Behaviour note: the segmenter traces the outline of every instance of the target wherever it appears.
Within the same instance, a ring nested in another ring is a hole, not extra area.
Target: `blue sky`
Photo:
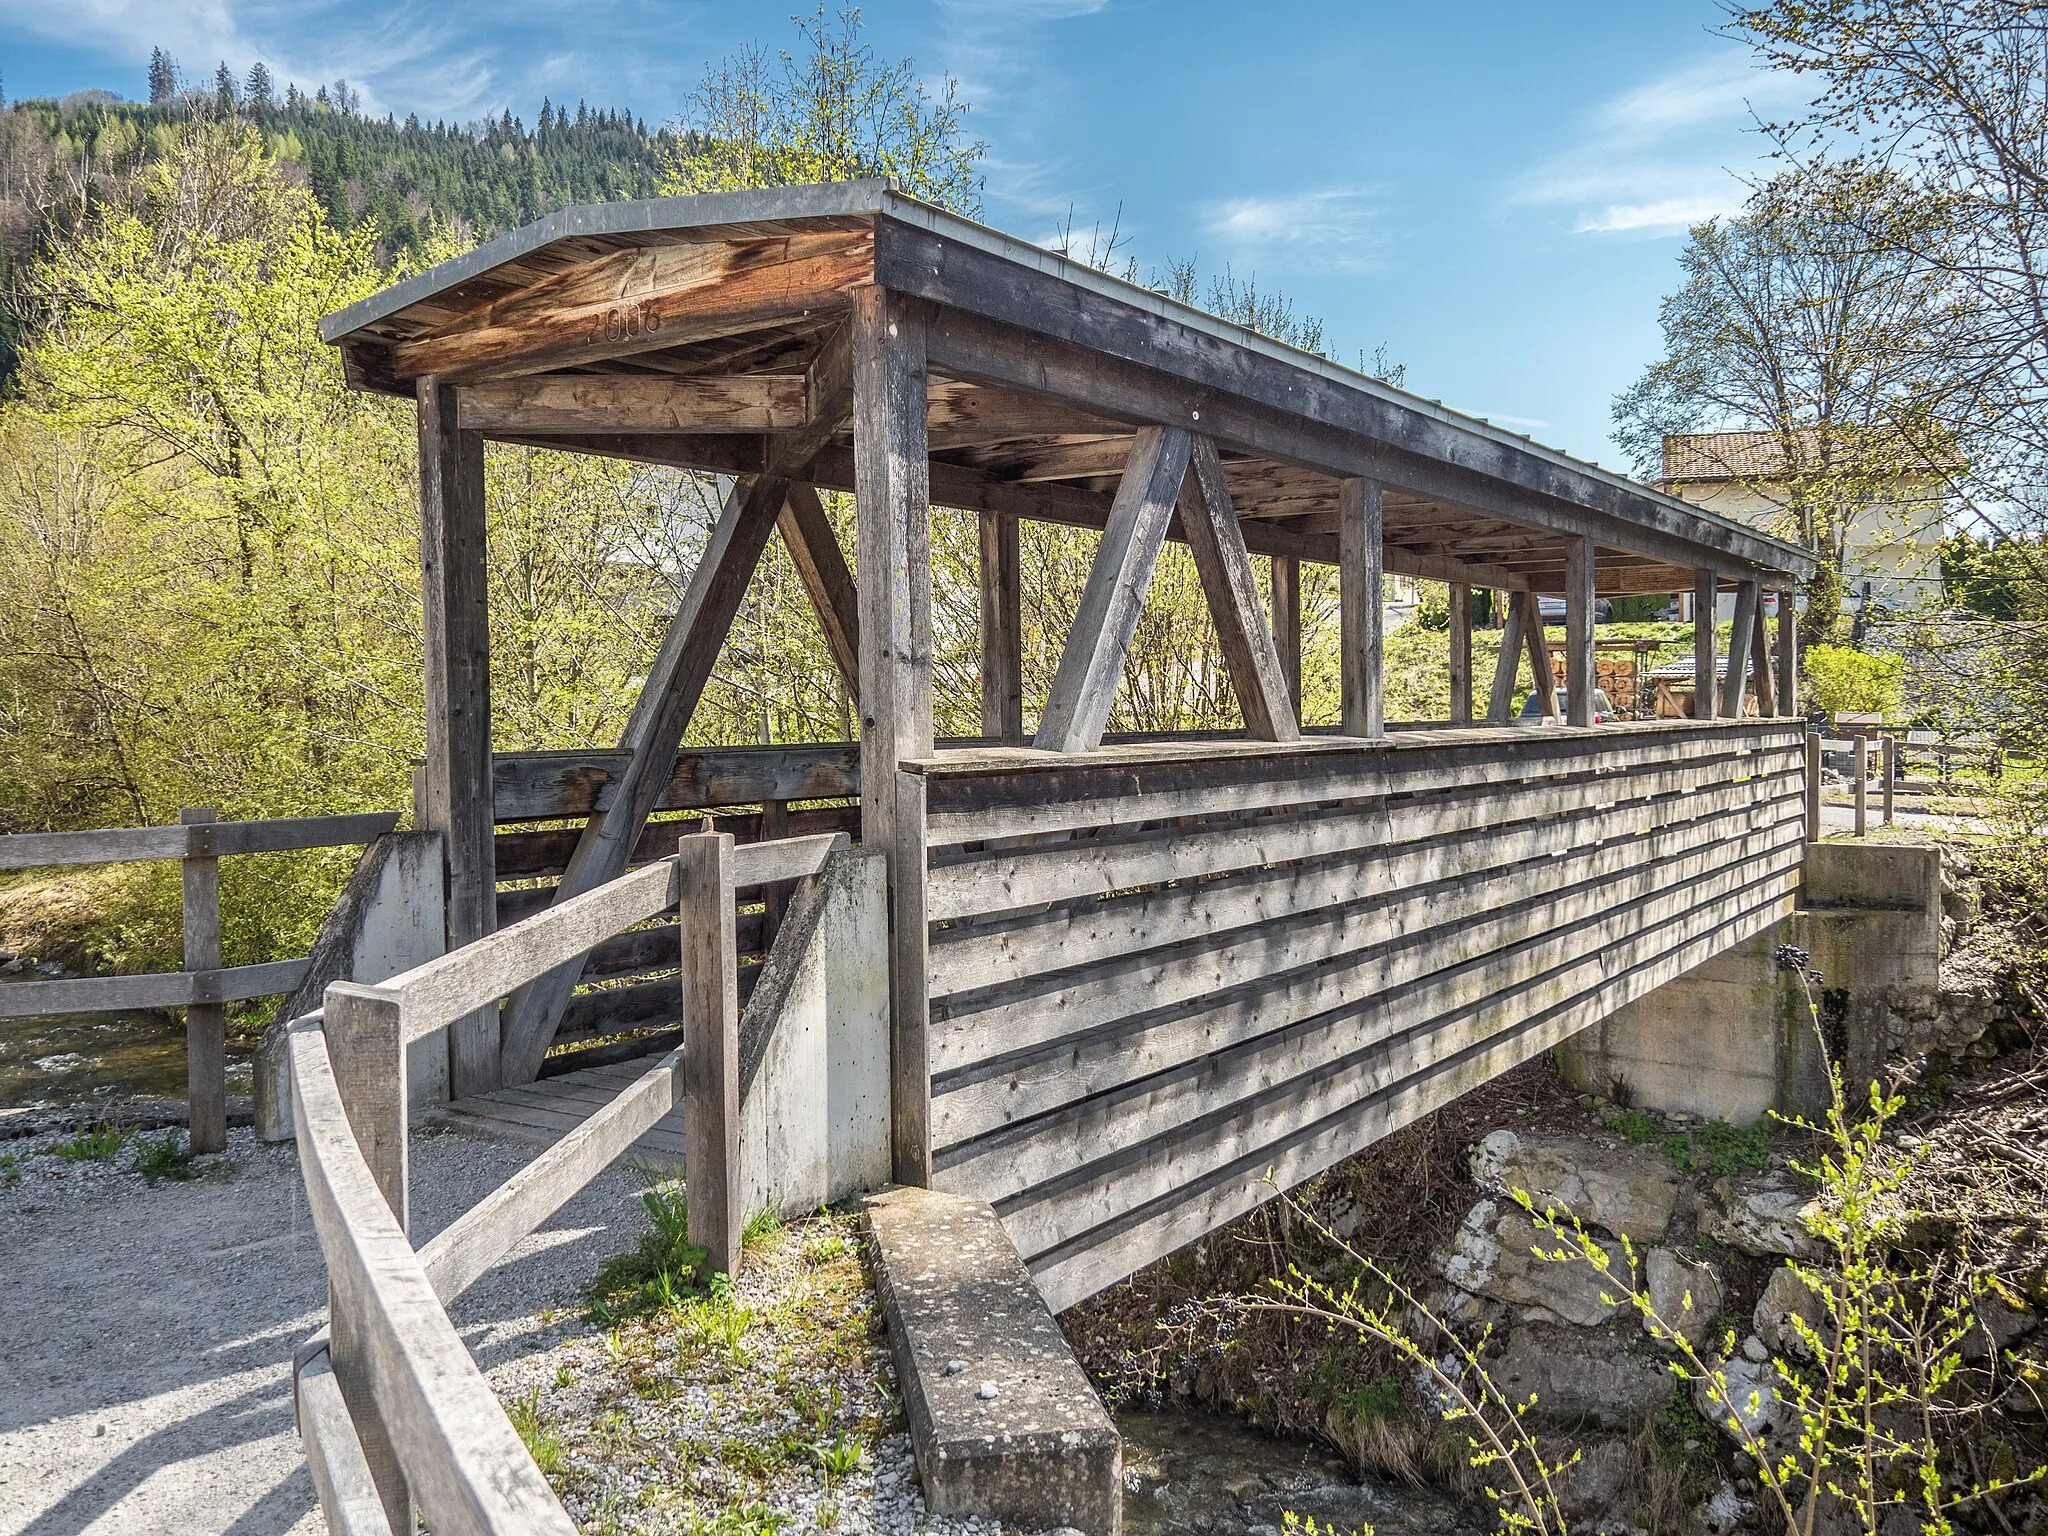
[[[1380,346],[1408,368],[1407,386],[1575,453],[1621,466],[1608,434],[1610,402],[1657,353],[1656,303],[1674,284],[1685,224],[1740,204],[1743,179],[1768,168],[1755,118],[1784,114],[1804,97],[1799,81],[1757,72],[1746,50],[1719,35],[1715,0],[1635,0],[1631,3],[1226,3],[1222,0],[877,0],[863,8],[877,52],[959,80],[974,132],[988,143],[986,218],[1006,231],[1045,241],[1072,218],[1081,232],[1116,221],[1142,271],[1187,255],[1279,288],[1326,322],[1326,341],[1345,363]],[[281,80],[351,80],[370,110],[465,120],[508,108],[530,123],[542,97],[629,107],[653,124],[679,112],[704,63],[751,39],[787,43],[793,1],[542,0],[496,7],[376,0],[0,0],[0,70],[10,99],[97,86],[140,97],[150,48],[162,43],[193,76],[263,58]]]

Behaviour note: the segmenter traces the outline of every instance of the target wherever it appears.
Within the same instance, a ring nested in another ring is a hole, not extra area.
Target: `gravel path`
[[[170,1532],[255,1536],[324,1531],[292,1425],[287,1365],[292,1347],[324,1318],[325,1271],[308,1222],[293,1151],[233,1132],[227,1154],[197,1161],[198,1178],[149,1184],[131,1171],[132,1145],[101,1162],[68,1162],[49,1155],[52,1136],[1,1142],[0,1219],[0,1533],[11,1536],[120,1536]],[[456,1304],[455,1318],[479,1363],[490,1372],[530,1349],[534,1313],[575,1303],[605,1255],[634,1245],[644,1224],[636,1175],[616,1170],[598,1179]],[[439,1230],[531,1157],[532,1148],[446,1132],[417,1137],[413,1157],[414,1234],[420,1240]]]

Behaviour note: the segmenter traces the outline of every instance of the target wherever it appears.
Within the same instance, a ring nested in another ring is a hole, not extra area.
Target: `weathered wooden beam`
[[[1592,538],[1580,535],[1569,542],[1567,553],[1566,591],[1567,649],[1567,724],[1586,727],[1594,723],[1595,660],[1594,647],[1594,547]]]
[[[1779,713],[1770,656],[1767,632],[1767,624],[1760,593],[1753,615],[1750,643],[1752,683],[1758,702],[1758,711],[1761,716],[1774,716]]]
[[[1745,703],[1749,681],[1751,640],[1760,600],[1760,588],[1755,581],[1742,581],[1738,586],[1729,647],[1727,670],[1721,686],[1721,713],[1732,719],[1741,719],[1745,713]]]
[[[1340,592],[1342,647],[1342,729],[1345,735],[1371,739],[1384,736],[1383,663],[1383,554],[1381,485],[1375,480],[1349,478],[1340,486]]]
[[[1454,724],[1465,725],[1471,721],[1473,697],[1473,662],[1471,620],[1471,587],[1463,584],[1451,584],[1448,589],[1449,611],[1449,668],[1450,718]]]
[[[189,1004],[186,1010],[188,1108],[188,1149],[195,1154],[224,1151],[227,1126],[225,1032],[225,1010],[219,1002]],[[218,858],[189,855],[181,863],[182,969],[189,973],[219,970],[223,962]],[[213,808],[192,807],[181,810],[181,825],[208,824],[218,819]]]
[[[978,515],[981,661],[981,728],[984,736],[996,741],[1021,743],[1023,739],[1021,565],[1018,518],[1012,514],[983,511]]]
[[[1510,597],[1505,614],[1492,684],[1487,718],[1492,723],[1502,725],[1509,723],[1513,704],[1513,692],[1525,644],[1523,635],[1524,611],[1519,597]]]
[[[926,436],[927,374],[923,328],[895,294],[865,286],[853,291],[851,325],[854,457],[862,677],[861,744],[863,843],[886,854],[891,908],[891,1107],[892,1177],[901,1184],[928,1186],[931,1179],[924,789],[922,776],[900,770],[901,762],[928,757],[933,750],[929,451]]]
[[[1533,592],[1517,593],[1516,600],[1522,614],[1521,628],[1532,670],[1532,683],[1540,701],[1543,716],[1553,723],[1562,719],[1557,706],[1555,677],[1538,595]]]
[[[1188,465],[1191,436],[1185,429],[1152,427],[1137,433],[1040,722],[1034,745],[1043,750],[1084,753],[1097,747],[1105,730],[1124,663]]]
[[[1280,654],[1264,615],[1243,534],[1213,441],[1197,434],[1191,441],[1190,466],[1179,501],[1181,522],[1218,638],[1220,652],[1251,738],[1290,742],[1300,738],[1300,726]]]
[[[458,419],[461,429],[489,434],[664,433],[747,433],[779,430],[804,425],[810,412],[804,374],[750,374],[746,375],[662,376],[589,375],[522,378],[474,383],[458,388]]]
[[[1289,698],[1293,701],[1298,721],[1300,707],[1302,642],[1300,560],[1294,556],[1274,555],[1271,559],[1270,585],[1273,633]]]
[[[393,348],[393,372],[400,378],[432,374],[472,379],[515,376],[666,348],[774,324],[796,312],[835,309],[844,303],[847,286],[869,279],[873,264],[869,231],[837,230],[727,242],[670,244],[630,249],[592,259],[501,299],[486,302],[425,335]]]
[[[590,890],[622,874],[649,814],[665,789],[682,737],[790,488],[788,480],[766,476],[735,482],[637,698],[621,744],[632,755],[614,780],[610,808],[589,818],[557,889],[557,903]],[[532,1081],[582,967],[578,959],[547,973],[515,994],[507,1010],[502,1057],[506,1082]]]
[[[792,482],[776,525],[788,554],[806,591],[851,702],[857,709],[859,700],[858,598],[854,578],[815,489],[807,483]]]
[[[1716,717],[1719,686],[1717,671],[1717,620],[1718,584],[1716,573],[1707,568],[1695,572],[1693,601],[1694,605],[1694,719],[1708,720]]]
[[[1799,649],[1795,593],[1788,589],[1780,592],[1777,626],[1778,701],[1782,715],[1796,717],[1801,714],[1799,698]]]
[[[737,987],[732,837],[721,834],[696,834],[680,839],[677,873],[682,1009],[689,1037],[682,1064],[686,1181],[689,1195],[688,1240],[707,1250],[706,1269],[737,1276],[744,1219],[740,1194],[739,1008]]]
[[[491,805],[491,707],[486,569],[483,440],[477,433],[460,429],[456,391],[437,378],[422,378],[418,386],[418,412],[426,737],[419,826],[441,833],[447,862],[446,940],[450,949],[475,941],[496,926]],[[501,1048],[498,1010],[493,1006],[453,1025],[448,1033],[452,1092],[459,1097],[489,1091],[501,1084]]]

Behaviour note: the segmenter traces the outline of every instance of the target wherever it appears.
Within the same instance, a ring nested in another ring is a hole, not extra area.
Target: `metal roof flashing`
[[[886,217],[952,239],[1350,388],[1513,448],[1716,527],[1774,547],[1784,557],[1783,572],[1802,575],[1812,560],[1800,547],[1595,464],[1267,336],[903,193],[891,177],[570,206],[406,279],[323,319],[321,338],[333,344],[394,313],[565,238],[664,232],[807,218]]]

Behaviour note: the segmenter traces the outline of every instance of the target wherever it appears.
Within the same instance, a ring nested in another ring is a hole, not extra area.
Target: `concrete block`
[[[1805,845],[1801,900],[1802,907],[1850,907],[1868,910],[1920,911],[1940,915],[1940,854],[1937,848],[1852,842],[1824,842]]]
[[[928,1507],[938,1515],[979,1515],[1025,1531],[1070,1526],[1093,1536],[1117,1536],[1121,1528],[1121,1443],[1116,1428],[1070,1350],[993,1209],[985,1203],[927,1190],[894,1187],[864,1201],[882,1305]]]

